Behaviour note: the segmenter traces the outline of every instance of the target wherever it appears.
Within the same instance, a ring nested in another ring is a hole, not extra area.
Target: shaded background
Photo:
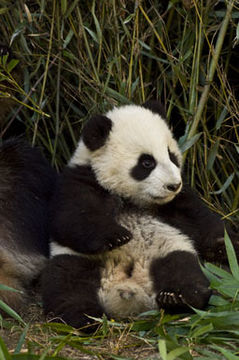
[[[172,1],[144,0],[140,1],[120,0],[89,1],[85,0],[60,0],[18,1],[0,0],[0,42],[3,46],[0,69],[0,134],[2,139],[24,134],[31,143],[39,145],[56,170],[60,170],[69,159],[79,138],[84,121],[92,114],[106,111],[114,105],[120,105],[133,102],[139,104],[150,99],[159,99],[166,106],[169,123],[185,154],[185,172],[187,180],[197,189],[204,200],[211,208],[233,222],[238,221],[239,185],[239,108],[238,100],[239,84],[239,1],[197,0]],[[205,101],[200,100],[206,91]]]

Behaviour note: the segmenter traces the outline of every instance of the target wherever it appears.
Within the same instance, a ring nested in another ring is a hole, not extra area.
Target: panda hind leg
[[[44,310],[46,314],[50,314],[54,316],[54,321],[61,321],[76,328],[81,328],[85,332],[92,332],[99,326],[95,324],[95,320],[87,316],[101,317],[104,311],[98,300],[98,291],[100,286],[101,268],[100,262],[73,255],[59,255],[50,260],[42,275],[42,297]]]
[[[23,286],[19,279],[16,277],[1,270],[0,271],[0,284],[11,288],[15,290],[9,290],[1,289],[0,292],[0,299],[10,307],[14,310],[18,312],[24,311],[28,300]],[[5,316],[7,314],[3,311],[0,311],[1,315]]]
[[[27,282],[27,280],[21,272],[21,275],[18,268],[17,270],[14,260],[11,256],[8,256],[7,252],[0,250],[0,284],[3,285],[0,290],[0,299],[14,310],[18,312],[24,311],[27,303],[27,296],[24,282]],[[3,286],[5,286],[13,289],[17,291],[15,291],[4,289]],[[0,312],[4,316],[7,314],[3,311]]]
[[[190,306],[201,309],[205,307],[207,304],[211,294],[211,290],[209,288],[209,282],[203,273],[198,262],[197,256],[192,253],[185,251],[175,251],[162,258],[157,258],[152,262],[150,272],[153,282],[154,290],[156,293],[156,300],[159,308],[162,308],[171,313],[187,312],[190,311]]]

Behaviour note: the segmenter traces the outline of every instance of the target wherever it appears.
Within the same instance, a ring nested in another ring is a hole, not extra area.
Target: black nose
[[[170,184],[166,185],[167,190],[172,191],[170,192],[175,192],[180,188],[181,184],[181,181],[180,183],[174,184]]]

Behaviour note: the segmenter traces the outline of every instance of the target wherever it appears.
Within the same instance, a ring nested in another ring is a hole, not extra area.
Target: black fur
[[[108,137],[109,134],[112,127],[112,121],[108,118],[106,116],[100,115],[95,115],[90,119],[88,120],[83,129],[82,134],[82,138],[85,144],[89,149],[89,150],[94,151],[103,146]]]
[[[175,251],[164,257],[155,259],[151,265],[151,274],[153,281],[155,292],[158,294],[156,298],[159,308],[163,308],[171,313],[177,312],[188,311],[188,306],[192,306],[198,308],[204,308],[207,304],[212,291],[209,288],[209,282],[205,277],[199,266],[197,257],[190,253],[185,251]]]
[[[42,156],[39,150],[31,147],[27,143],[20,139],[12,139],[3,143],[0,148],[0,226],[14,225],[9,232],[14,232],[14,238],[19,249],[23,248],[38,253],[48,256],[49,222],[49,214],[48,209],[51,196],[55,187],[55,173],[48,163]]]
[[[204,203],[200,200],[195,191],[190,188],[190,186],[185,184],[181,192],[170,202],[161,206],[157,210],[158,214],[163,221],[177,228],[190,237],[193,241],[200,257],[204,260],[223,264],[227,264],[227,256],[224,244],[224,230],[225,224],[221,219],[219,215],[209,210]],[[229,234],[233,243],[236,252],[239,259],[239,235],[228,229]]]
[[[138,160],[137,164],[133,168],[131,171],[131,175],[135,180],[140,181],[141,181],[148,177],[153,169],[154,169],[157,163],[153,156],[148,154],[142,154]]]
[[[78,166],[74,168],[66,167],[60,178],[53,206],[54,212],[52,226],[52,235],[55,241],[64,246],[67,246],[79,252],[91,254],[107,251],[124,244],[130,240],[132,236],[130,232],[116,222],[115,218],[120,210],[121,204],[121,199],[112,196],[97,183],[94,173],[90,167],[82,166]]]
[[[176,155],[173,153],[168,149],[169,157],[172,162],[178,167],[180,167],[179,161]]]
[[[18,311],[27,304],[26,293],[31,289],[33,284],[41,271],[49,254],[49,205],[55,186],[56,177],[55,173],[48,163],[42,156],[39,150],[32,147],[20,139],[12,139],[3,143],[0,147],[0,247],[0,282],[5,285],[9,286],[22,291],[22,293],[8,291],[0,289],[0,298],[14,309]]]
[[[74,168],[66,168],[61,177],[55,199],[56,204],[53,225],[53,237],[56,242],[64,246],[68,246],[77,251],[90,254],[104,252],[129,241],[131,235],[125,228],[127,238],[121,238],[122,227],[115,220],[118,213],[124,210],[124,206],[130,206],[124,201],[111,195],[98,184],[91,168],[84,166],[78,166]],[[207,303],[210,293],[208,280],[204,276],[201,270],[196,257],[190,253],[184,252],[175,252],[164,258],[159,258],[154,261],[151,268],[151,274],[157,294],[158,305],[172,312],[187,310],[188,305],[202,308]],[[201,254],[205,246],[205,241],[210,241],[212,245],[216,243],[216,236],[223,236],[223,225],[220,224],[220,231],[215,233],[212,230],[210,239],[204,239],[210,217],[219,227],[220,219],[204,207],[187,186],[182,193],[182,198],[177,197],[169,204],[155,208],[152,213],[188,234],[194,241],[198,250]],[[94,300],[95,296],[94,280],[95,274],[88,272],[86,277],[89,282],[89,288],[80,282],[76,290],[76,297],[75,308],[65,306],[66,315],[61,307],[61,303],[68,304],[74,301],[73,295],[68,298],[69,290],[55,280],[57,276],[64,282],[70,282],[71,276],[74,280],[79,276],[69,262],[70,272],[63,267],[59,275],[58,261],[59,255],[49,263],[50,264],[45,273],[46,280],[43,284],[44,307],[46,312],[53,311],[57,315],[64,314],[63,318],[70,324],[78,327],[84,324],[84,315],[88,310],[86,301],[79,302],[77,293],[81,292],[83,298],[90,296],[91,292]],[[95,306],[95,316],[103,309],[97,310],[99,305]],[[76,313],[80,321],[76,323]],[[78,257],[79,267],[82,260]],[[96,267],[93,261],[90,266]],[[117,239],[124,239],[119,243]],[[89,314],[92,315],[93,306]],[[119,233],[114,230],[119,228]],[[84,272],[81,276],[85,278]]]
[[[133,211],[140,211],[123,199],[112,195],[100,186],[90,166],[66,167],[59,180],[53,204],[52,236],[55,242],[79,252],[87,254],[100,254],[127,243],[133,237],[129,231],[117,223],[117,215],[124,211],[124,207]],[[86,323],[85,313],[95,316],[101,316],[103,310],[99,303],[96,295],[100,285],[100,274],[103,263],[97,263],[93,260],[72,256],[58,256],[49,262],[43,280],[43,291],[44,307],[46,312],[53,311],[71,325],[79,327]],[[170,311],[185,311],[188,305],[201,308],[205,306],[210,295],[209,284],[201,270],[196,256],[188,252],[176,251],[163,258],[159,257],[152,262],[151,275],[157,295],[158,305]],[[223,224],[218,216],[212,213],[202,204],[189,187],[184,186],[182,192],[170,203],[149,209],[143,209],[144,214],[152,215],[180,230],[191,238],[200,256],[204,259],[218,261],[218,254],[214,249],[223,248],[220,262],[226,262],[225,251],[221,240],[224,234]],[[90,151],[94,151],[104,145],[111,130],[111,120],[103,116],[97,116],[89,121],[83,131],[83,141]],[[148,102],[143,106],[165,118],[161,106],[154,102]],[[142,180],[146,174],[137,164],[131,174],[135,179]],[[127,274],[133,274],[133,265],[127,269]],[[169,153],[171,160],[178,166],[177,160]]]
[[[159,115],[162,119],[166,120],[167,118],[165,107],[158,101],[156,100],[150,100],[146,102],[141,106],[143,107],[150,110],[154,113]]]
[[[54,319],[54,321],[61,320],[77,328],[85,326],[84,331],[93,330],[92,326],[88,326],[96,321],[87,316],[101,317],[103,314],[103,310],[98,301],[97,292],[100,286],[100,281],[101,263],[98,261],[94,261],[72,255],[62,255],[54,258],[49,262],[49,266],[43,274],[42,280],[44,285],[43,298],[43,305],[48,311],[58,315],[59,319]]]

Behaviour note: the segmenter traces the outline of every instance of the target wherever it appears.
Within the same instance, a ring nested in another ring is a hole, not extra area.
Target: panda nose
[[[172,192],[176,192],[180,187],[181,185],[181,181],[180,183],[174,184],[168,184],[164,187],[168,188],[166,189]]]

